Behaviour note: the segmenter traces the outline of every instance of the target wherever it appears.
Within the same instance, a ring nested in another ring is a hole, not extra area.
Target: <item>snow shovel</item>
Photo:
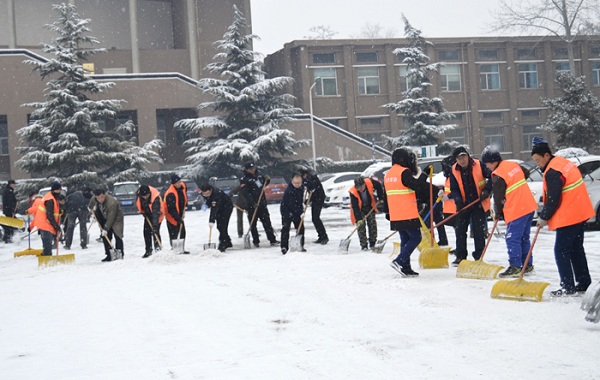
[[[109,252],[110,261],[119,260],[119,259],[123,259],[123,255],[121,250],[119,249],[115,249],[112,244],[111,242],[106,235],[102,234],[103,237],[110,247]],[[102,233],[105,230],[101,229]]]
[[[50,267],[58,265],[63,264],[67,265],[75,263],[75,255],[71,253],[72,254],[67,254],[59,255],[59,236],[57,233],[56,238],[56,255],[48,256],[38,256],[38,267]]]
[[[532,254],[533,248],[542,226],[538,226],[533,240],[524,264],[521,271],[519,278],[512,280],[500,280],[496,282],[492,288],[491,293],[492,298],[506,299],[524,301],[533,301],[538,302],[542,301],[542,296],[545,289],[550,284],[547,282],[529,282],[523,279],[524,274]]]
[[[359,227],[359,222],[358,220],[355,227],[346,239],[342,239],[339,244],[339,248],[338,246],[339,251],[347,253],[349,248],[349,243],[350,245],[352,235],[356,232]],[[368,217],[377,207],[381,202],[380,200],[376,205],[374,209],[373,207],[362,220],[364,224],[365,223],[366,223]]]
[[[375,253],[382,253],[384,247],[388,239],[395,235],[398,232],[396,231],[392,231],[387,237],[382,240],[377,240],[375,245],[372,249],[372,252]]]
[[[14,253],[14,257],[26,256],[28,255],[39,256],[43,253],[43,249],[35,249],[31,248],[31,240],[30,235],[31,237],[31,231],[28,231],[28,248],[24,250],[20,251]],[[29,223],[30,219],[28,215],[28,217],[27,224],[29,227]]]
[[[435,240],[434,229],[434,222],[433,211],[435,206],[433,200],[433,186],[432,179],[433,171],[431,170],[429,175],[430,191],[430,230],[428,231],[423,221],[420,217],[424,237],[429,237],[430,245],[429,247],[424,247],[420,252],[419,259],[418,259],[420,268],[426,269],[441,268],[448,268],[449,266],[448,257],[451,247],[444,248],[440,248]],[[441,198],[441,196],[437,198],[438,203]],[[426,236],[428,232],[430,236]]]
[[[256,203],[252,218],[249,226],[249,230],[248,231],[244,237],[244,249],[250,249],[251,247],[250,234],[257,215],[258,208],[260,204],[260,202],[263,196],[264,192],[266,186],[263,185],[257,203]]]
[[[172,240],[172,248],[175,252],[177,254],[183,254],[184,252],[184,245],[185,239],[181,239],[181,235],[183,224],[183,219],[180,225],[178,233],[177,237],[177,239]]]
[[[3,225],[19,229],[23,228],[25,224],[25,221],[21,219],[12,217],[4,216],[0,216],[0,225]]]
[[[204,244],[203,247],[204,250],[212,249],[216,249],[216,245],[215,243],[211,243],[212,231],[212,226],[213,225],[209,226],[209,240],[208,244]]]
[[[423,224],[421,226],[422,238],[417,248],[421,252],[423,249],[431,247],[430,243],[431,243],[432,239],[430,231],[426,225],[426,221],[431,218],[430,222],[434,220],[431,217],[431,208],[423,220]],[[442,196],[439,196],[436,201],[433,207],[434,212],[436,207],[442,198]],[[439,248],[438,244],[434,242],[434,247]]]
[[[460,263],[457,269],[456,278],[481,279],[488,279],[492,280],[497,278],[498,274],[503,268],[502,266],[487,263],[483,262],[483,258],[492,239],[495,228],[496,229],[499,219],[495,219],[492,229],[485,246],[479,259],[475,261],[463,260]]]
[[[600,320],[600,282],[595,285],[588,288],[582,300],[581,309],[588,312],[585,318],[588,322],[598,323]]]
[[[305,204],[301,220],[299,225],[296,231],[296,236],[293,237],[290,244],[290,251],[294,252],[295,251],[301,251],[303,247],[302,241],[304,236],[303,233],[301,236],[300,232],[304,222],[305,215],[313,193],[314,192],[310,190],[308,198]]]
[[[159,246],[162,251],[163,248],[162,243],[160,238],[154,231],[153,233],[154,237]],[[149,226],[152,226],[152,224],[150,221],[150,220],[147,215],[144,215],[145,218]],[[89,234],[88,235],[89,237]],[[156,252],[156,249],[155,250]]]

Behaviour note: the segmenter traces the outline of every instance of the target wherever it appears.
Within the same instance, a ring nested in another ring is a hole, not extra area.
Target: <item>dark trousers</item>
[[[9,226],[3,225],[4,234],[3,239],[5,243],[9,243],[12,242],[12,237],[14,234],[15,228]],[[14,215],[12,214],[5,214],[7,213],[3,214],[8,217],[14,217]]]
[[[56,235],[48,231],[44,230],[40,230],[43,247],[43,251],[42,256],[51,256],[52,254],[52,248],[56,241]]]
[[[556,229],[556,237],[554,249],[555,258],[560,278],[561,287],[566,290],[571,291],[575,291],[575,281],[581,288],[586,288],[591,284],[591,280],[584,248],[584,223],[582,223]]]
[[[456,237],[456,258],[466,259],[468,255],[467,248],[467,231],[470,224],[474,234],[475,251],[473,253],[473,257],[476,261],[480,258],[485,246],[485,232],[487,229],[487,225],[486,214],[479,204],[477,204],[459,214],[455,219],[457,219],[455,227]]]
[[[281,248],[289,248],[289,239],[291,224],[293,223],[296,231],[298,231],[298,227],[300,224],[301,220],[300,216],[296,216],[292,218],[282,218],[281,242]],[[299,231],[299,235],[301,235],[301,246],[304,247],[304,223]]]
[[[438,237],[438,245],[443,246],[448,245],[448,241],[447,234],[445,229],[445,225],[437,227]],[[443,208],[442,204],[436,204],[433,209],[434,209],[433,216],[434,214],[434,225],[440,222],[444,219]],[[429,205],[423,210],[424,214],[421,215],[427,215],[429,212]],[[430,224],[430,217],[426,220],[424,220],[425,223],[429,228]]]
[[[145,217],[143,230],[143,234],[145,243],[145,252],[147,253],[152,252],[153,248],[153,241],[154,243],[154,249],[160,249],[162,241],[160,234],[160,222],[158,226],[158,230],[155,235],[152,225],[148,222],[148,218]]]
[[[323,202],[317,202],[317,203],[313,201],[311,205],[311,210],[312,222],[317,232],[319,239],[324,239],[328,238],[326,230],[320,217],[323,206]]]
[[[84,209],[79,211],[69,212],[67,216],[67,224],[65,236],[65,244],[67,247],[71,247],[73,238],[74,232],[77,222],[79,222],[80,230],[80,243],[81,247],[86,247],[88,243],[87,228],[87,224],[88,210]]]
[[[397,231],[399,232],[401,242],[400,247],[400,253],[395,260],[401,267],[406,268],[411,268],[410,261],[410,257],[412,253],[417,247],[421,241],[421,232],[419,228],[415,229],[409,229]]]
[[[112,228],[108,230],[107,231],[107,236],[102,238],[105,250],[105,254],[108,256],[111,254],[109,254],[111,247],[111,242],[114,234],[115,241],[115,243],[116,244],[112,245],[112,249],[116,249],[121,251],[124,257],[124,246],[122,238],[121,238],[115,233],[114,232]]]
[[[242,237],[244,234],[244,226],[243,228],[244,221],[243,223],[244,217],[244,211],[239,209],[236,206],[237,218],[237,227],[238,237]]]
[[[172,247],[172,241],[178,239],[185,239],[186,235],[186,230],[185,223],[174,225],[168,222],[166,222],[169,235],[169,239]],[[180,229],[181,227],[181,231],[180,233]]]
[[[231,239],[228,233],[228,229],[230,218],[232,214],[232,208],[230,209],[225,209],[218,213],[216,217],[216,227],[219,232],[219,246],[226,247],[231,243]]]
[[[273,228],[270,219],[270,215],[267,206],[259,206],[254,223],[251,224],[250,229],[253,241],[254,244],[258,244],[260,240],[259,239],[257,227],[257,220],[260,220],[262,224],[268,239],[271,243],[275,243],[277,240],[274,234]],[[249,222],[252,222],[252,217],[254,213],[255,209],[251,207],[248,211],[248,218]]]
[[[357,230],[360,242],[361,247],[368,247],[369,244],[371,248],[374,247],[377,240],[377,230],[376,215],[374,211],[367,218],[366,223],[363,223]],[[365,215],[371,210],[363,211]],[[367,236],[367,226],[369,234],[368,239]]]

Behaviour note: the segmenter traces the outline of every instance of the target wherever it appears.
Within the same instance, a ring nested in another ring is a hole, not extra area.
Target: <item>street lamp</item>
[[[314,80],[314,83],[310,86],[309,91],[309,106],[310,110],[311,130],[312,146],[313,166],[313,170],[317,171],[316,170],[316,148],[315,144],[314,121],[313,110],[312,95],[312,91],[320,77],[316,77]]]

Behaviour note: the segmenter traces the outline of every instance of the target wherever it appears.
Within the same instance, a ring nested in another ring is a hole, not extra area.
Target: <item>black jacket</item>
[[[546,185],[546,200],[542,209],[538,215],[540,219],[549,220],[554,214],[559,207],[562,195],[562,190],[566,181],[566,179],[560,172],[553,169],[545,170],[550,161],[549,161],[545,168],[540,168],[544,174],[544,181]],[[554,159],[553,155],[550,160]]]
[[[83,210],[87,210],[88,203],[90,198],[86,199],[82,191],[75,191],[67,196],[66,199],[65,208],[67,213],[71,213],[78,212]]]
[[[283,219],[293,220],[300,217],[304,211],[304,187],[295,188],[290,181],[284,193],[280,206],[280,211]]]
[[[144,216],[149,218],[153,228],[157,228],[159,224],[161,209],[161,200],[160,196],[157,196],[152,203],[152,208],[150,208],[151,202],[151,196],[146,199],[142,197],[138,197],[141,206],[143,211]]]
[[[2,195],[3,211],[4,215],[9,216],[14,216],[18,203],[16,196],[16,192],[14,190],[10,185],[6,185]]]
[[[233,204],[231,198],[221,190],[214,186],[211,196],[205,199],[205,203],[211,209],[209,219],[209,223],[214,223],[220,216],[225,214],[230,215],[233,209]]]
[[[325,193],[321,182],[318,177],[315,173],[308,173],[308,177],[304,179],[304,186],[309,190],[313,191],[311,199],[311,203],[314,205],[318,205],[322,206],[325,201]]]
[[[362,208],[363,209],[359,208],[359,203],[357,198],[350,192],[350,202],[352,211],[357,221],[358,220],[363,219],[367,213],[371,210],[371,196],[366,187],[363,193],[365,197],[362,203]],[[373,187],[373,194],[375,204],[384,197],[384,191],[383,187],[379,181],[372,179]]]
[[[245,172],[240,180],[241,190],[239,195],[243,196],[246,203],[247,209],[253,209],[256,205],[260,196],[262,189],[265,184],[265,179],[257,169],[254,175],[249,173],[250,172]],[[267,202],[264,193],[260,202],[259,207],[267,207]]]

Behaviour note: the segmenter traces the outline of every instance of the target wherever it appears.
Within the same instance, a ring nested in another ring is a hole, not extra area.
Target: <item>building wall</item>
[[[455,114],[458,128],[443,135],[440,139],[455,140],[469,145],[473,153],[478,154],[489,143],[498,143],[507,157],[529,159],[530,139],[533,135],[543,135],[549,139],[553,137],[534,129],[545,121],[547,112],[542,105],[540,97],[554,97],[556,92],[554,80],[558,65],[568,64],[565,44],[557,38],[531,37],[484,37],[467,39],[451,38],[432,38],[433,45],[426,52],[432,62],[445,62],[444,71],[432,76],[431,96],[441,97],[447,110]],[[382,134],[397,137],[404,127],[403,115],[390,114],[381,106],[387,103],[396,103],[404,98],[402,94],[407,87],[400,69],[405,66],[393,52],[397,48],[409,46],[406,39],[378,39],[374,40],[341,40],[295,41],[286,44],[283,49],[265,58],[266,70],[270,76],[286,75],[294,78],[294,84],[289,89],[297,98],[297,106],[309,112],[309,90],[321,72],[334,73],[336,84],[334,93],[327,93],[319,80],[312,93],[314,115],[332,122],[348,131],[366,138],[380,140]],[[575,44],[576,75],[585,75],[589,86],[596,94],[600,94],[600,37],[590,37]],[[369,86],[360,86],[369,79],[359,78],[359,72],[364,76],[373,75],[378,84],[377,91],[369,92]],[[482,88],[482,76],[492,80],[486,82],[490,88]],[[494,67],[494,75],[485,74],[490,67]],[[456,77],[457,81],[444,81]],[[534,85],[532,77],[537,77]]]

